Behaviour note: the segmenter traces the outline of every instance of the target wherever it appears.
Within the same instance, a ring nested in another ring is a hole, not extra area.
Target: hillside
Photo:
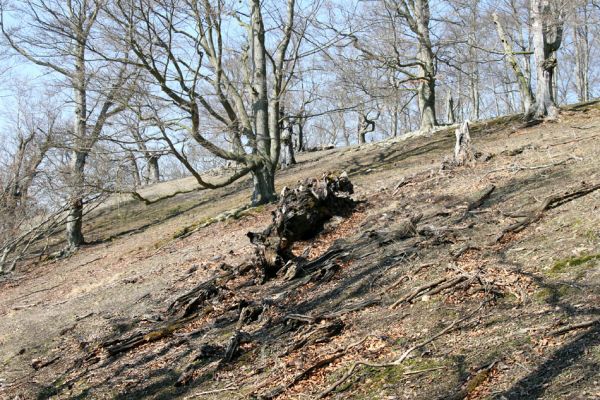
[[[249,209],[221,222],[212,218],[242,206],[249,199],[250,185],[246,180],[216,191],[193,192],[148,205],[134,201],[118,202],[95,213],[84,230],[91,243],[69,259],[28,266],[0,282],[0,398],[13,399],[173,399],[325,398],[374,399],[600,399],[600,203],[600,104],[590,103],[564,109],[559,120],[528,127],[515,116],[474,124],[472,133],[475,148],[488,156],[470,168],[439,169],[444,157],[452,154],[454,131],[443,130],[430,137],[400,139],[300,155],[298,165],[279,173],[278,188],[327,171],[347,171],[361,204],[351,217],[333,220],[318,237],[296,246],[312,260],[320,260],[334,245],[336,272],[331,276],[256,284],[250,272],[224,283],[219,292],[179,319],[168,313],[168,305],[203,282],[241,266],[254,251],[245,234],[268,226],[274,205]],[[154,196],[188,188],[193,182],[186,180],[153,188]],[[223,354],[233,339],[242,344],[234,354]],[[406,220],[417,220],[414,233],[405,234]],[[240,319],[243,309],[256,315]]]

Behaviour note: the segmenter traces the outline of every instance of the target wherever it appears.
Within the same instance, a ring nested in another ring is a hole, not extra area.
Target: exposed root
[[[530,225],[538,221],[542,218],[545,211],[555,208],[600,189],[600,184],[588,185],[584,183],[581,188],[561,194],[554,194],[549,196],[543,201],[541,205],[531,212],[524,220],[511,225],[505,228],[495,241],[500,242],[508,233],[518,233]]]

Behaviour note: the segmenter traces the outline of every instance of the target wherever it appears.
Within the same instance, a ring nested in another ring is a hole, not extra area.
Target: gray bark
[[[358,144],[366,144],[366,133],[374,132],[375,128],[375,120],[377,120],[380,114],[378,111],[377,115],[373,118],[369,118],[368,113],[360,112],[359,111],[358,130]]]
[[[75,64],[75,69],[72,78],[72,85],[74,92],[74,97],[75,107],[74,118],[75,148],[71,151],[70,176],[70,192],[68,215],[66,225],[66,230],[67,248],[72,251],[76,249],[84,243],[84,237],[82,231],[84,185],[85,181],[84,176],[87,157],[90,150],[87,142],[87,90],[85,56],[85,43],[83,38],[78,35],[78,41]]]
[[[418,36],[418,58],[420,62],[420,74],[422,78],[418,87],[418,100],[421,117],[420,130],[426,132],[431,131],[437,124],[435,105],[435,88],[436,84],[435,71],[435,57],[433,53],[429,27],[430,19],[430,9],[428,0],[416,0],[414,3],[415,26],[413,30]]]
[[[531,0],[532,29],[534,52],[537,74],[536,102],[534,112],[535,118],[556,118],[559,111],[555,101],[554,88],[554,75],[557,64],[557,52],[562,42],[564,21],[562,16],[563,11],[555,8],[555,4],[550,0]]]
[[[454,155],[454,165],[460,166],[472,163],[474,159],[474,154],[471,142],[469,125],[469,121],[467,119],[455,132],[456,140],[455,144]]]
[[[160,176],[159,161],[160,155],[153,154],[147,157],[147,164],[148,172],[147,183],[152,184],[160,182]]]
[[[518,83],[524,114],[529,115],[532,107],[535,102],[535,98],[532,91],[529,79],[524,74],[512,49],[512,46],[504,29],[499,20],[498,15],[494,12],[493,18],[500,40],[502,44],[507,61],[511,67],[516,77]]]
[[[454,109],[455,109],[454,105],[454,101],[452,96],[449,92],[447,99],[446,112],[447,117],[446,117],[448,125],[449,124],[454,124],[456,121]]]
[[[579,102],[585,102],[590,100],[589,70],[590,64],[590,42],[588,22],[588,13],[585,4],[581,11],[582,21],[578,21],[579,25],[574,26],[573,33],[575,53],[576,88]]]

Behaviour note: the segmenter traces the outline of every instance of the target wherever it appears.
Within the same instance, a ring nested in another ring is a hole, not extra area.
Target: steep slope
[[[240,206],[249,198],[247,181],[213,192],[190,193],[147,206],[132,201],[99,211],[86,229],[95,242],[68,260],[33,265],[1,283],[0,330],[0,397],[43,398],[315,398],[319,397],[366,399],[600,398],[597,372],[600,362],[599,286],[600,279],[600,180],[600,110],[596,103],[565,109],[559,122],[526,127],[515,117],[476,124],[472,133],[475,148],[491,157],[470,168],[440,170],[441,160],[452,152],[453,132],[443,130],[432,137],[397,140],[304,155],[299,165],[280,174],[278,182],[282,186],[331,170],[347,171],[363,204],[350,218],[333,221],[319,237],[296,246],[313,260],[333,261],[340,269],[329,279],[283,281],[279,278],[257,286],[250,272],[219,286],[220,294],[177,321],[166,311],[169,304],[201,283],[241,265],[253,250],[244,234],[267,226],[273,206],[247,210],[238,217],[205,225],[214,216]],[[231,357],[221,354],[236,336],[243,344]],[[110,355],[116,344],[137,343],[130,339],[142,338],[131,350]],[[261,311],[252,318],[239,317],[254,306]],[[327,259],[329,246],[334,246],[336,258]],[[409,220],[417,221],[412,229],[405,229]]]

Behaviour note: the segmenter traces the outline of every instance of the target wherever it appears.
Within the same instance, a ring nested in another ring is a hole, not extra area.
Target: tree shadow
[[[600,325],[596,324],[595,326],[580,334],[563,346],[554,352],[547,360],[526,376],[518,381],[509,389],[493,397],[499,399],[517,400],[521,399],[538,399],[542,397],[552,382],[564,371],[571,367],[586,354],[587,349],[592,346],[596,346],[600,345]],[[598,371],[598,363],[594,363],[592,371]]]

